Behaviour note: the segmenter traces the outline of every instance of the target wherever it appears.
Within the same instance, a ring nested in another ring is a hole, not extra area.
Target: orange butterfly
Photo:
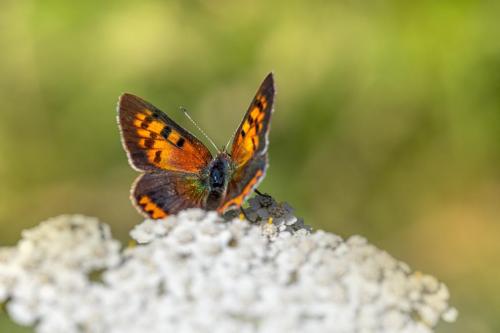
[[[143,173],[136,180],[131,191],[132,200],[140,212],[153,219],[163,218],[170,214],[174,214],[184,209],[196,207],[223,213],[229,209],[238,208],[263,179],[267,166],[268,135],[275,91],[273,74],[271,73],[264,79],[235,134],[230,153],[225,151],[220,152],[214,157],[201,141],[177,124],[164,113],[151,104],[134,95],[126,93],[120,97],[118,105],[118,119],[123,145],[132,167]]]

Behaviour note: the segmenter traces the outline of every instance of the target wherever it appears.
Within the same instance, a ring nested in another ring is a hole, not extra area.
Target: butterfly
[[[240,125],[234,135],[230,152],[225,148],[213,157],[205,145],[192,134],[180,126],[164,113],[151,104],[134,95],[127,93],[120,96],[118,104],[118,120],[123,146],[126,152],[131,166],[142,173],[133,184],[131,191],[131,200],[139,211],[148,218],[161,219],[185,209],[194,207],[217,211],[221,214],[229,210],[240,208],[245,200],[264,178],[268,162],[268,136],[275,92],[273,74],[269,73],[263,81],[251,103]]]

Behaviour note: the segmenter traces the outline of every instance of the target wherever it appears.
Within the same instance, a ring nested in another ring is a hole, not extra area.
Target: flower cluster
[[[81,304],[87,302],[92,283],[89,278],[92,273],[115,266],[121,261],[120,244],[111,238],[109,227],[93,218],[76,215],[53,218],[41,223],[35,228],[23,231],[22,238],[14,248],[0,248],[0,303],[8,300],[6,308],[12,319],[22,325],[32,325],[38,322],[37,330],[45,332],[71,332],[76,323],[74,317],[88,317],[91,304]],[[72,319],[64,319],[70,312]]]
[[[32,229],[24,232],[17,246],[0,250],[0,302],[5,302],[10,317],[19,324],[34,325],[38,332],[337,332],[431,332],[440,319],[453,322],[457,312],[448,305],[449,294],[446,286],[431,276],[411,272],[407,265],[396,260],[358,236],[344,240],[333,234],[296,227],[304,223],[291,217],[291,208],[267,199],[259,195],[246,211],[246,215],[262,222],[258,224],[236,218],[227,222],[213,212],[192,209],[159,221],[146,220],[130,232],[137,245],[120,250],[119,244],[111,238],[108,227],[94,219],[77,216],[63,216],[47,221]]]

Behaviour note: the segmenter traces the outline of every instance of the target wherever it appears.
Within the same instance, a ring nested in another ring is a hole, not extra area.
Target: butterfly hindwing
[[[170,171],[168,172],[160,171],[143,174],[137,179],[132,189],[132,201],[136,203],[137,208],[147,216],[154,219],[163,218],[171,214],[175,214],[186,208],[203,207],[207,192],[206,188],[197,175],[180,172]]]
[[[230,209],[237,208],[241,206],[246,198],[247,198],[262,180],[265,175],[267,164],[267,157],[265,153],[256,157],[243,167],[236,169],[228,185],[227,193],[224,201],[218,211],[222,213]]]
[[[191,173],[197,173],[209,164],[212,158],[208,149],[195,137],[177,124],[164,113],[149,103],[136,96],[128,93],[121,95],[118,106],[118,119],[122,134],[123,143],[132,166],[140,171],[153,171],[158,170],[181,171]]]
[[[267,154],[269,125],[273,109],[274,95],[275,94],[273,73],[270,73],[264,80],[257,92],[234,137],[231,153],[231,157],[234,163],[235,167],[232,177],[228,185],[227,193],[224,202],[218,210],[222,212],[232,207],[239,207],[245,199],[260,182],[264,177],[267,166]]]

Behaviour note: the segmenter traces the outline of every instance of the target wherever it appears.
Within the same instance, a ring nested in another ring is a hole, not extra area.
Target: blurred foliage
[[[36,1],[2,0],[0,8],[0,245],[15,244],[21,230],[60,213],[81,213],[96,216],[112,225],[114,234],[125,240],[132,225],[141,219],[129,202],[128,191],[136,173],[129,167],[120,143],[115,118],[115,104],[122,91],[132,92],[155,104],[188,128],[193,128],[176,109],[183,105],[218,144],[224,145],[239,123],[259,83],[270,70],[275,71],[278,94],[271,132],[270,169],[261,189],[293,204],[308,224],[347,236],[357,232],[417,269],[434,274],[448,284],[461,317],[455,325],[440,325],[438,332],[500,332],[500,269],[498,264],[500,227],[500,30],[498,1],[273,1],[91,1],[70,2],[58,0]]]
[[[8,314],[1,314],[0,317],[0,332],[19,333],[28,333],[33,331],[33,329],[26,327],[22,327],[15,324],[7,315]]]

